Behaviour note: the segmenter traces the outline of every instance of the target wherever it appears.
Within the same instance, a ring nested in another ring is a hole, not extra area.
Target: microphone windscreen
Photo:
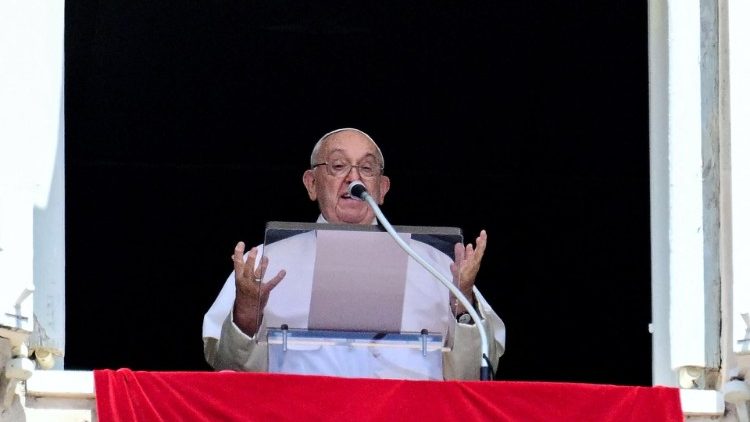
[[[359,199],[364,200],[364,194],[367,190],[364,184],[360,181],[354,181],[350,183],[348,190],[350,195]]]

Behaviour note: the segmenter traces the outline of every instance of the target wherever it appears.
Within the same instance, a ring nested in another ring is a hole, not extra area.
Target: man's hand
[[[262,257],[259,266],[255,269],[255,263],[258,251],[258,247],[253,247],[248,253],[246,261],[244,258],[245,242],[237,242],[232,257],[234,265],[236,295],[233,310],[234,323],[247,335],[252,336],[256,334],[262,320],[262,311],[267,303],[270,292],[285,277],[286,271],[282,270],[265,284],[261,282],[269,262],[267,257]]]
[[[461,243],[456,243],[454,248],[455,260],[451,266],[451,270],[455,282],[456,277],[460,281],[459,288],[461,291],[470,301],[474,302],[473,289],[476,279],[486,247],[487,241],[487,235],[485,230],[481,230],[480,235],[475,239],[476,247],[469,243],[465,246]],[[465,311],[463,304],[458,301],[457,310],[457,315]]]

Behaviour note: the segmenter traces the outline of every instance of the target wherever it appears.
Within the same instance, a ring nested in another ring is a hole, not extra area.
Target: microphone
[[[348,189],[348,193],[353,197],[367,202],[375,213],[378,220],[391,236],[403,250],[436,278],[440,282],[462,303],[475,322],[475,326],[478,330],[480,337],[481,354],[480,359],[480,380],[491,380],[491,373],[489,363],[489,346],[488,337],[485,329],[482,325],[480,316],[470,301],[452,282],[447,279],[414,251],[398,234],[385,217],[377,203],[368,192],[364,184],[358,180],[350,182]]]
[[[357,180],[351,182],[348,188],[348,192],[351,196],[363,201],[365,201],[365,194],[369,195],[365,186],[361,181]]]

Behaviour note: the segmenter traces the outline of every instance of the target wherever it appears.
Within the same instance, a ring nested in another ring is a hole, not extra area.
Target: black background
[[[507,325],[507,353],[501,358],[496,379],[565,381],[651,385],[648,125],[647,3],[630,1],[454,2],[401,1],[352,2],[271,1],[66,1],[66,328],[66,369],[210,370],[202,355],[201,320],[231,270],[230,254],[237,240],[261,244],[266,220],[313,222],[319,213],[300,183],[314,142],[330,129],[353,126],[368,132],[382,147],[393,186],[382,209],[394,225],[461,226],[468,241],[487,228],[489,242],[477,284]]]

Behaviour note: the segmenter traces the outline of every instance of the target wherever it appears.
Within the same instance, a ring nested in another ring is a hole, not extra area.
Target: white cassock
[[[424,329],[441,336],[446,347],[442,354],[431,353],[429,358],[424,357],[421,349],[377,347],[333,347],[321,345],[290,345],[281,360],[273,358],[272,371],[277,372],[375,378],[406,379],[478,379],[481,360],[481,346],[477,329],[474,325],[457,323],[450,306],[450,292],[446,287],[415,260],[409,257],[406,266],[406,278],[401,319],[401,332],[418,333]],[[217,370],[224,369],[251,371],[269,371],[268,346],[265,340],[269,328],[277,328],[285,324],[292,329],[308,329],[316,256],[316,231],[307,231],[260,247],[256,264],[262,254],[270,258],[265,279],[272,277],[282,269],[286,270],[286,277],[272,290],[264,311],[262,324],[256,336],[247,336],[232,321],[232,308],[235,296],[235,281],[234,272],[230,274],[217,298],[204,317],[203,331],[204,351],[208,363]],[[490,360],[494,366],[504,351],[505,325],[479,293],[475,292],[478,308],[489,337],[490,347]],[[413,238],[407,242],[415,252],[448,280],[453,279],[450,270],[451,258],[439,250]]]

